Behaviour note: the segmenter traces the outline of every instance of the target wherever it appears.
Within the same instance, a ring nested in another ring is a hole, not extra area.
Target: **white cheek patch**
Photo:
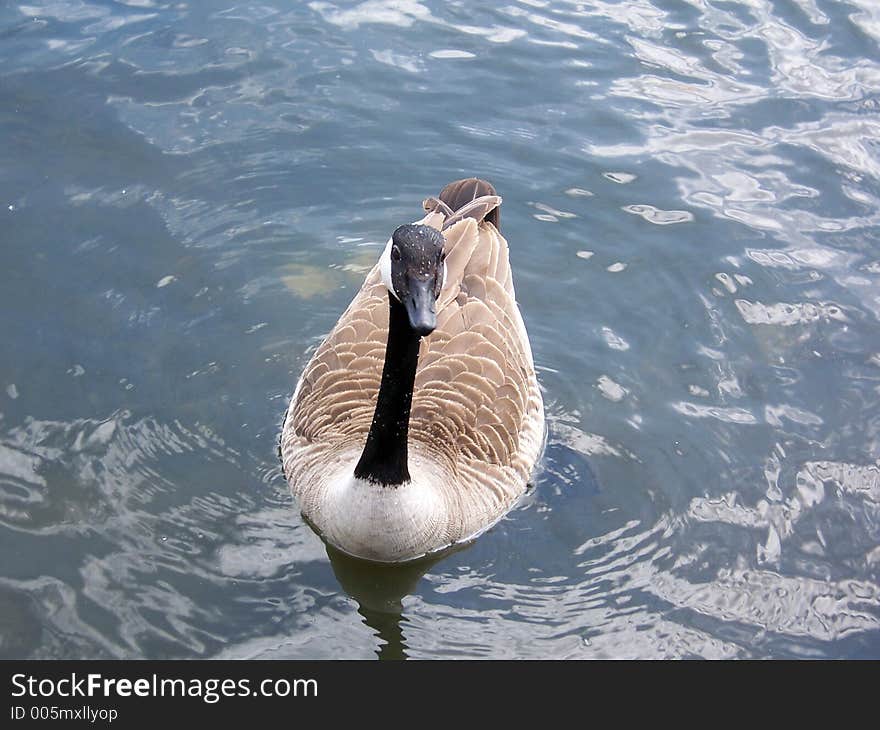
[[[399,298],[396,293],[393,286],[391,276],[391,257],[392,239],[389,239],[387,244],[379,260],[379,264],[381,279],[384,284],[390,293],[399,301]]]
[[[442,279],[440,287],[441,291],[446,284],[447,276],[447,264],[444,258],[443,264]]]

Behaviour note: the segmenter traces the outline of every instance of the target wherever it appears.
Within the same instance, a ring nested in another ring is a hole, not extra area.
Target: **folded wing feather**
[[[435,454],[472,489],[483,494],[470,496],[486,510],[497,510],[499,503],[511,501],[503,485],[510,482],[513,490],[528,476],[531,461],[520,457],[520,439],[536,420],[540,402],[529,343],[514,295],[506,241],[497,229],[499,197],[491,190],[463,188],[424,202],[428,213],[420,222],[444,232],[447,276],[438,303],[438,328],[421,343],[410,421],[410,441]],[[308,364],[290,408],[282,439],[297,441],[301,446],[323,444],[325,448],[349,446],[354,438],[364,439],[369,431],[381,379],[388,324],[388,294],[379,277],[378,266],[369,272],[362,288]],[[294,460],[297,449],[283,449]]]

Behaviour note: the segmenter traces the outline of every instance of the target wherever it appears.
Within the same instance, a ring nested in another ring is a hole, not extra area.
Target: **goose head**
[[[429,335],[437,326],[436,301],[439,296],[445,280],[444,241],[443,235],[436,229],[425,225],[408,224],[398,227],[392,234],[380,259],[380,269],[382,280],[392,297],[403,306],[407,314],[409,324],[414,333],[420,337]]]

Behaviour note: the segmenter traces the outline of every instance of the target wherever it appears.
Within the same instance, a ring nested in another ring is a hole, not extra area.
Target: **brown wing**
[[[445,454],[451,469],[470,460],[484,465],[527,472],[531,464],[520,463],[522,437],[540,405],[531,352],[513,290],[506,242],[485,214],[481,220],[467,215],[445,230],[447,279],[438,303],[438,328],[422,342],[414,392],[410,430],[411,438],[430,444],[431,448]]]
[[[506,241],[494,224],[500,199],[493,191],[463,184],[424,204],[430,212],[421,222],[444,230],[447,276],[438,303],[438,328],[421,343],[410,425],[410,440],[441,460],[471,493],[454,497],[475,503],[473,508],[460,510],[476,525],[507,505],[521,492],[536,457],[543,428],[542,406],[527,336],[515,299]],[[388,324],[388,295],[375,266],[362,288],[308,364],[290,406],[281,441],[288,475],[296,468],[297,449],[332,450],[362,444],[371,424],[383,368]]]
[[[387,335],[388,311],[387,290],[374,271],[305,368],[284,428],[309,441],[353,438],[369,430],[382,373]]]

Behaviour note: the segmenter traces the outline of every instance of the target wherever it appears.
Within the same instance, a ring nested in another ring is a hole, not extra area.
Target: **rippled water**
[[[0,556],[0,657],[880,657],[880,72],[880,11],[875,0],[546,2],[284,1],[37,0],[0,5]],[[491,179],[505,198],[502,218],[548,409],[550,432],[543,467],[523,505],[475,544],[433,564],[394,570],[371,568],[331,555],[302,521],[281,477],[275,450],[282,411],[309,353],[350,300],[393,227],[420,216],[419,202],[454,178],[475,174]]]

